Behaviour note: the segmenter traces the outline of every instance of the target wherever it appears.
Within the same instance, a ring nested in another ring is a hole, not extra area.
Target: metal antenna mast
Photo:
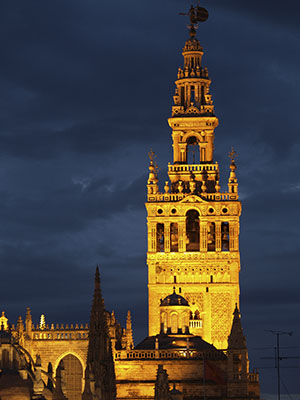
[[[287,335],[292,336],[292,332],[277,331],[271,330],[266,330],[266,332],[269,332],[276,336],[276,340],[275,357],[275,368],[277,368],[277,386],[278,400],[280,400],[280,361],[284,358],[290,358],[288,357],[281,357],[280,354],[280,336],[285,335]],[[269,357],[263,357],[266,358],[271,358]]]

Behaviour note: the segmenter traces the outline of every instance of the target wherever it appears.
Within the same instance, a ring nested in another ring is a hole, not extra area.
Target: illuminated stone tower
[[[201,16],[197,18],[197,13],[206,12],[202,7],[192,8],[188,11],[191,20],[190,37],[183,48],[184,66],[178,69],[172,116],[168,121],[172,130],[173,150],[173,163],[169,163],[168,170],[169,181],[165,182],[164,191],[159,192],[156,163],[154,153],[150,153],[149,179],[147,185],[148,243],[147,263],[148,267],[149,321],[149,335],[156,335],[166,326],[174,326],[174,333],[179,326],[189,325],[190,332],[197,335],[219,348],[227,348],[227,341],[232,324],[232,315],[235,308],[235,304],[239,305],[239,277],[240,265],[239,242],[239,219],[241,212],[241,204],[238,198],[238,186],[235,170],[234,151],[230,152],[231,164],[227,191],[221,191],[219,180],[219,165],[214,159],[214,132],[218,124],[210,91],[211,82],[207,68],[202,66],[203,49],[196,37],[195,24],[201,20]],[[189,302],[189,321],[183,323],[175,312],[171,315],[163,312],[160,306],[161,300],[172,293],[174,289]]]

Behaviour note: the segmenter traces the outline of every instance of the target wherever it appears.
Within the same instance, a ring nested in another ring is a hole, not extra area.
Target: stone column
[[[156,246],[156,223],[151,223],[153,222],[149,223],[148,224],[148,251],[151,252],[155,252],[157,251]]]
[[[164,252],[170,252],[170,222],[166,222],[164,225]]]
[[[185,221],[182,221],[178,222],[178,248],[179,252],[185,252],[186,250],[186,225]]]
[[[215,235],[216,241],[216,251],[219,252],[222,250],[221,245],[221,222],[219,221],[217,222],[215,222]]]
[[[235,251],[235,241],[236,243],[235,236],[235,230],[234,223],[230,222],[229,225],[229,251]]]
[[[207,252],[207,221],[200,223],[200,251],[203,252]]]

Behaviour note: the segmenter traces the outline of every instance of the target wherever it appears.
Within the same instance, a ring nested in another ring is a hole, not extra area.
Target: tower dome
[[[187,300],[182,296],[176,293],[175,288],[174,289],[173,294],[169,295],[162,300],[160,305],[161,307],[170,306],[185,306],[189,307],[189,304]]]
[[[160,307],[160,315],[161,333],[168,334],[185,334],[189,333],[189,323],[190,309],[188,301],[181,295],[177,294],[174,286],[173,293],[164,298],[161,302]]]

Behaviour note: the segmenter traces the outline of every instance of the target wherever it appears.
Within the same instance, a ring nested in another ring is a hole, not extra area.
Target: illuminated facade
[[[96,272],[95,289],[90,325],[49,325],[43,314],[39,324],[34,325],[28,308],[24,325],[20,316],[17,324],[11,327],[11,335],[31,360],[38,360],[37,364],[41,371],[47,371],[57,387],[57,393],[69,400],[87,400],[91,399],[114,400],[115,386],[118,400],[199,400],[205,398],[259,400],[259,377],[256,371],[250,372],[246,340],[242,329],[239,308],[239,277],[240,265],[239,242],[239,219],[241,212],[241,204],[239,200],[234,150],[230,154],[231,163],[227,192],[221,192],[218,162],[214,162],[214,132],[218,122],[209,90],[211,82],[206,68],[202,67],[203,50],[196,36],[194,25],[206,11],[199,6],[190,9],[189,14],[191,20],[190,37],[186,42],[183,50],[184,64],[178,71],[172,116],[169,120],[173,142],[173,163],[168,166],[169,181],[165,182],[163,192],[159,191],[156,161],[154,153],[150,152],[149,178],[147,184],[148,262],[149,336],[134,347],[130,311],[127,316],[126,326],[123,330],[113,314],[105,311],[100,288],[99,271]],[[13,367],[5,352],[10,345],[0,341],[0,388],[1,384],[1,370],[4,366]],[[8,322],[4,312],[0,318],[0,337],[7,338]],[[40,393],[47,381],[39,378]],[[48,395],[50,400],[57,397]]]
[[[239,242],[239,218],[241,211],[241,204],[238,199],[238,185],[235,173],[234,151],[231,152],[230,174],[227,192],[221,192],[219,181],[219,165],[214,160],[214,131],[218,124],[218,120],[214,113],[212,97],[209,91],[211,82],[207,68],[202,67],[203,49],[193,32],[183,48],[184,66],[178,70],[172,115],[168,122],[172,129],[173,149],[173,163],[168,165],[169,181],[165,182],[164,191],[159,192],[156,168],[153,152],[150,156],[149,178],[147,186],[148,240],[148,254],[149,334],[154,335],[160,332],[167,323],[166,318],[172,318],[175,331],[181,321],[178,315],[167,316],[164,312],[160,312],[160,301],[173,291],[173,286],[190,304],[188,323],[190,332],[199,335],[219,348],[226,348],[232,321],[232,313],[236,303],[239,304],[239,277],[240,265]]]

